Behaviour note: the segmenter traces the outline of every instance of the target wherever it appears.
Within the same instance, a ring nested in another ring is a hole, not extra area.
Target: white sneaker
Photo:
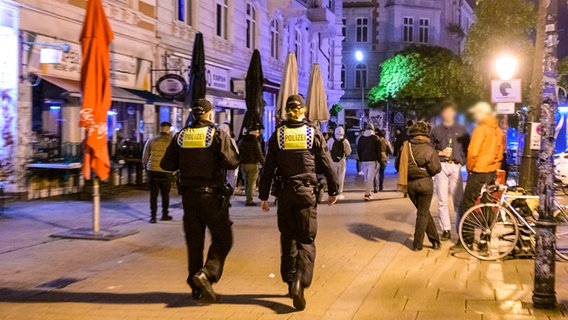
[[[359,176],[363,176],[365,174],[361,171],[359,171],[358,174]]]
[[[371,201],[373,199],[372,196],[373,195],[368,194],[370,195],[365,195],[364,200],[367,201]]]
[[[337,199],[340,200],[344,200],[345,198],[346,197],[342,194],[341,194],[337,196]]]

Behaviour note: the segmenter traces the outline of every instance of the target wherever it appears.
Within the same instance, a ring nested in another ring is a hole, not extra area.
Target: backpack
[[[345,154],[345,150],[344,141],[342,140],[338,140],[334,139],[334,142],[332,146],[331,153],[331,157],[334,162],[338,162],[342,160],[344,158]]]

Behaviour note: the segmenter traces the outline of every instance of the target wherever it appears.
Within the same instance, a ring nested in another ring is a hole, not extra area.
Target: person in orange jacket
[[[468,177],[463,199],[456,221],[456,226],[459,233],[459,227],[463,214],[474,205],[479,196],[484,185],[489,185],[494,183],[496,178],[496,172],[500,169],[503,160],[504,146],[504,135],[502,131],[499,127],[498,121],[494,113],[492,108],[488,103],[480,102],[469,110],[478,124],[473,132],[468,149],[466,168],[468,172]],[[459,242],[453,249],[461,248],[461,243]]]

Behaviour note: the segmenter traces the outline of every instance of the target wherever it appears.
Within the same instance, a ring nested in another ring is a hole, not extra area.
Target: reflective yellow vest
[[[207,148],[211,146],[215,132],[215,128],[210,126],[205,127],[197,128],[186,128],[181,131],[178,137],[178,145],[182,148],[188,148],[192,149],[203,148]]]
[[[305,125],[297,128],[291,128],[283,126],[277,129],[278,146],[280,150],[306,150],[311,149],[313,145],[314,135],[314,129],[309,126]]]

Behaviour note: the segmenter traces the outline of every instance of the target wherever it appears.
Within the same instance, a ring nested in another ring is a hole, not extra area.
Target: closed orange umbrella
[[[110,42],[115,38],[100,0],[89,0],[80,40],[82,47],[81,85],[82,93],[82,105],[80,126],[85,127],[87,136],[84,145],[84,161],[83,172],[85,179],[90,179],[92,169],[100,179],[104,180],[108,179],[110,171],[110,161],[107,144],[107,113],[111,105],[110,58]]]

